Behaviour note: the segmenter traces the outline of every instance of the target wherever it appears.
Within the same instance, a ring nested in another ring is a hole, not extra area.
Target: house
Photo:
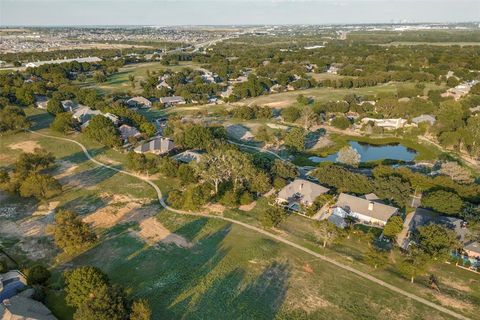
[[[35,100],[35,104],[37,108],[46,110],[47,109],[47,105],[49,100],[46,96],[36,95],[34,96]]]
[[[118,128],[122,139],[124,142],[128,142],[129,137],[133,137],[137,138],[141,136],[141,134],[137,129],[137,128],[130,126],[126,124],[123,124]]]
[[[254,136],[248,128],[242,125],[230,125],[226,127],[227,134],[232,137],[236,139],[246,141],[250,141],[254,139]]]
[[[453,100],[458,100],[469,93],[471,88],[479,81],[474,80],[472,81],[468,81],[460,84],[453,88],[448,89],[447,91],[441,94],[441,97],[452,97],[455,99]]]
[[[455,232],[457,238],[460,242],[464,242],[466,235],[468,231],[466,227],[466,223],[464,220],[450,216],[444,216],[430,210],[422,208],[417,208],[415,211],[413,216],[408,227],[408,234],[411,235],[415,232],[417,228],[421,226],[425,226],[431,224],[438,224],[450,229]]]
[[[8,299],[14,296],[25,288],[27,284],[26,278],[24,274],[17,270],[12,270],[7,272],[0,275],[0,303],[6,299]]]
[[[114,124],[115,125],[117,126],[119,123],[119,117],[111,113],[103,113],[105,114],[101,114],[105,117],[111,120]]]
[[[401,118],[393,119],[384,119],[366,118],[362,118],[361,121],[364,124],[368,124],[369,122],[373,122],[377,127],[381,127],[387,130],[393,130],[401,128],[407,123],[407,120]]]
[[[79,105],[74,102],[71,100],[62,100],[61,102],[62,106],[65,111],[74,112],[77,108],[78,110]]]
[[[191,150],[187,150],[185,151],[173,156],[172,159],[184,163],[189,163],[193,161],[197,162],[196,163],[200,162],[200,161],[202,157],[202,153],[197,151]]]
[[[57,319],[51,312],[47,307],[40,302],[20,294],[3,301],[3,303],[0,303],[0,319],[3,320],[55,320]]]
[[[165,88],[169,90],[172,89],[170,85],[164,80],[163,80],[155,87],[158,89],[160,89]]]
[[[134,152],[139,153],[151,153],[155,154],[160,155],[166,154],[175,148],[174,142],[170,139],[165,137],[157,137],[155,138],[142,144],[134,149]]]
[[[418,125],[419,124],[423,122],[428,122],[431,124],[429,125],[434,125],[436,121],[435,117],[431,115],[427,115],[423,114],[424,115],[421,115],[412,119],[412,122]]]
[[[280,204],[284,204],[290,209],[296,211],[300,211],[302,206],[311,206],[314,202],[317,197],[321,195],[329,192],[329,189],[324,187],[320,185],[304,179],[297,178],[292,182],[279,191],[278,196],[277,194],[276,202]]]
[[[128,106],[132,107],[145,108],[151,108],[152,106],[152,102],[149,100],[141,96],[137,96],[130,99],[126,102]]]
[[[476,241],[472,241],[468,243],[463,247],[463,250],[468,257],[470,258],[477,259],[477,260],[480,259],[480,243]]]
[[[168,106],[172,106],[181,104],[185,104],[187,102],[180,96],[173,96],[169,97],[161,97],[159,102]]]
[[[387,205],[377,201],[376,198],[374,201],[367,199],[372,197],[363,196],[365,197],[359,197],[351,195],[342,192],[339,196],[334,208],[333,214],[343,218],[350,216],[360,220],[361,222],[380,226],[384,226],[390,217],[398,213],[399,209],[395,207]]]
[[[97,110],[92,110],[90,107],[86,106],[79,106],[79,108],[72,114],[72,118],[76,119],[80,124],[83,124],[87,122],[96,115],[102,115],[101,111]]]

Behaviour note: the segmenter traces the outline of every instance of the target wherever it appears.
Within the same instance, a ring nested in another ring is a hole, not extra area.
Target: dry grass
[[[15,150],[20,150],[24,152],[32,153],[37,148],[41,148],[41,146],[37,141],[31,140],[27,140],[29,141],[24,141],[12,144],[9,145],[9,148]]]
[[[170,244],[174,244],[179,247],[188,248],[192,247],[193,245],[183,237],[174,233],[172,233],[166,228],[154,217],[150,217],[143,220],[139,222],[140,231],[133,233],[151,246],[159,242]]]

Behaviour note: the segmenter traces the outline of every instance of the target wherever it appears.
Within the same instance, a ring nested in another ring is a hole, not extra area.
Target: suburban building
[[[476,241],[471,241],[464,246],[463,250],[468,257],[474,259],[480,260],[480,243]]]
[[[448,89],[448,90],[440,95],[443,97],[453,97],[456,101],[458,100],[469,93],[473,85],[474,85],[479,82],[475,80],[471,81],[468,81],[460,84],[453,88]]]
[[[424,115],[421,115],[412,119],[412,122],[418,125],[419,124],[423,122],[428,122],[431,124],[429,125],[434,125],[436,121],[435,117],[431,115],[426,114],[428,115],[422,114]]]
[[[42,109],[47,109],[47,105],[49,100],[46,96],[39,95],[35,95],[35,104],[37,108]]]
[[[151,108],[152,106],[152,102],[149,100],[141,96],[137,96],[130,99],[126,102],[128,106],[132,107],[145,108]]]
[[[80,63],[85,62],[89,63],[100,62],[102,61],[102,59],[97,57],[84,57],[82,58],[64,59],[52,60],[44,61],[30,62],[25,65],[27,68],[32,67],[32,68],[47,64],[58,64],[76,61]]]
[[[160,89],[165,88],[170,90],[171,88],[171,87],[165,80],[161,80],[157,86],[155,87],[158,89]]]
[[[373,122],[377,127],[381,127],[388,130],[392,130],[402,128],[407,122],[407,120],[401,118],[393,119],[384,119],[366,118],[362,118],[361,121],[364,124],[368,124],[369,122]]]
[[[169,97],[161,97],[159,102],[168,106],[172,106],[181,104],[185,104],[187,102],[180,96],[173,96]]]
[[[198,151],[191,150],[187,150],[185,151],[173,156],[172,159],[184,163],[189,163],[193,161],[197,162],[197,163],[201,161],[202,155],[203,154]]]
[[[19,292],[25,288],[27,283],[26,278],[24,274],[17,270],[12,270],[7,272],[0,275],[0,302],[6,299],[8,299],[14,296]]]
[[[62,106],[64,110],[70,112],[74,112],[77,108],[81,107],[78,104],[71,100],[65,100],[61,101]]]
[[[122,139],[124,142],[128,142],[128,139],[131,137],[139,138],[141,135],[141,133],[135,127],[127,125],[128,124],[123,124],[118,128]]]
[[[343,218],[350,216],[360,220],[360,222],[381,226],[385,225],[390,217],[398,213],[399,209],[395,207],[384,204],[378,201],[373,195],[361,197],[350,195],[342,192],[339,196],[337,201],[333,210],[333,214]]]
[[[175,148],[174,142],[170,139],[165,137],[157,137],[155,138],[142,144],[134,149],[134,152],[139,153],[151,153],[159,155],[167,154]]]
[[[119,117],[111,113],[103,113],[105,114],[101,114],[105,117],[111,120],[114,124],[115,125],[117,126],[119,123]]]
[[[280,191],[277,196],[276,201],[277,203],[286,205],[287,208],[296,211],[300,211],[302,205],[307,207],[312,205],[317,197],[321,195],[329,192],[329,189],[322,186],[318,184],[303,179],[297,178],[282,189]]]
[[[466,227],[466,223],[464,220],[450,216],[444,216],[430,210],[422,208],[417,208],[412,218],[408,227],[409,228],[408,235],[412,235],[416,230],[419,226],[425,226],[431,224],[438,224],[443,226],[454,231],[457,236],[457,241],[464,242],[466,235],[468,231]]]
[[[57,319],[51,312],[47,307],[40,302],[20,294],[5,300],[0,304],[0,320],[55,320]]]
[[[90,107],[86,106],[80,106],[73,112],[72,117],[75,119],[81,124],[83,124],[87,122],[96,115],[102,115],[102,112],[98,110],[92,110]]]

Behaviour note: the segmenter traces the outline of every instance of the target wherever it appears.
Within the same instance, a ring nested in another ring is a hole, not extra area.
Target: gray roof
[[[191,150],[187,150],[185,151],[173,156],[172,159],[185,163],[189,163],[193,161],[197,162],[198,163],[201,159],[202,155],[200,152]]]
[[[344,218],[334,214],[333,214],[328,217],[328,221],[332,223],[337,227],[343,229],[347,227],[347,224]]]
[[[92,110],[90,107],[86,106],[81,106],[73,113],[72,117],[76,119],[81,123],[82,123],[86,122],[92,118],[96,115],[102,115],[101,111],[97,110]]]
[[[56,320],[56,317],[54,317],[50,310],[41,303],[37,301],[20,295],[17,295],[9,299],[3,301],[3,308],[0,307],[0,316],[2,316],[2,319],[11,319],[20,320],[24,319],[33,320]]]
[[[302,179],[295,179],[295,180],[283,188],[279,193],[277,199],[288,202],[297,201],[305,205],[311,205],[318,196],[322,194],[326,193],[330,190],[318,184]]]
[[[152,105],[151,101],[141,96],[137,96],[132,98],[128,100],[127,99],[127,104],[132,105],[141,105],[149,107]]]
[[[416,124],[424,122],[431,122],[429,123],[434,124],[436,121],[435,117],[431,115],[427,115],[423,114],[424,115],[421,115],[412,119],[412,122],[416,123]]]
[[[124,124],[119,127],[119,131],[122,138],[123,139],[125,140],[132,136],[139,136],[141,135],[137,128]]]
[[[180,96],[173,96],[169,97],[161,97],[160,100],[161,103],[181,103],[185,102],[184,98]]]
[[[386,222],[390,217],[398,212],[398,208],[381,203],[368,200],[364,198],[358,197],[344,193],[341,193],[338,198],[336,206],[342,208],[346,212],[353,212],[376,219],[382,221]],[[369,206],[373,204],[372,210],[369,210]]]
[[[475,241],[472,241],[464,246],[464,250],[473,251],[471,252],[479,253],[480,255],[480,243]]]
[[[170,151],[175,148],[173,141],[168,138],[162,137],[157,137],[135,148],[134,151],[138,153],[145,153],[149,152],[161,154],[167,153]]]
[[[417,208],[409,226],[410,231],[415,231],[417,227],[424,226],[430,224],[437,224],[442,225],[454,231],[457,235],[457,239],[463,242],[467,233],[467,229],[463,220],[454,217],[448,216],[444,216],[430,210],[421,208]]]

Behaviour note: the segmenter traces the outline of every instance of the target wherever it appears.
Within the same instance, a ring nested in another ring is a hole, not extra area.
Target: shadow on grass
[[[29,128],[32,130],[38,130],[48,128],[51,122],[53,121],[54,117],[48,113],[41,113],[39,114],[29,115],[28,119],[32,124],[33,125]]]
[[[95,194],[89,194],[87,195],[82,195],[78,197],[66,202],[61,205],[58,209],[65,210],[70,210],[80,215],[86,215],[90,213],[94,212],[104,207],[108,204],[107,200],[102,198]]]
[[[101,183],[117,174],[118,172],[107,168],[101,167],[96,167],[71,175],[60,180],[62,183],[67,182],[68,184],[64,186],[64,192],[68,191],[72,189],[81,188],[86,188],[93,187]]]

